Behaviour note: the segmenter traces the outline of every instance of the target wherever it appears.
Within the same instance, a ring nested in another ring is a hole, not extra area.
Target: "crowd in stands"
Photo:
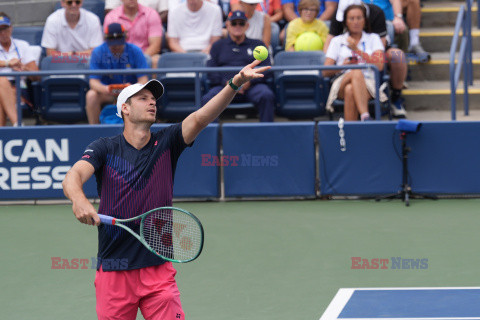
[[[75,56],[88,57],[91,70],[157,68],[159,57],[166,52],[201,52],[209,55],[207,67],[244,66],[253,60],[253,49],[260,44],[268,47],[271,54],[262,64],[269,65],[275,62],[274,54],[280,49],[272,46],[272,37],[278,37],[282,50],[293,51],[319,50],[326,54],[325,65],[347,65],[371,63],[390,75],[390,96],[393,116],[405,118],[406,114],[401,93],[407,74],[406,51],[420,62],[426,62],[431,58],[419,43],[420,7],[419,0],[337,0],[232,0],[228,3],[223,0],[105,0],[105,17],[100,17],[82,7],[84,0],[60,0],[61,8],[52,13],[45,22],[41,44],[45,56]],[[334,99],[343,99],[345,120],[370,120],[368,101],[375,95],[375,82],[369,70],[323,70],[323,75],[331,78],[331,88],[327,103],[327,111]],[[85,108],[89,123],[96,124],[103,106],[114,103],[119,90],[129,84],[148,81],[149,74],[117,75],[90,76]],[[38,59],[25,41],[12,38],[13,23],[7,13],[0,12],[0,72],[38,70]],[[275,111],[275,96],[268,82],[271,75],[267,74],[264,79],[250,83],[238,89],[236,100],[250,102],[258,109],[260,121],[273,122]],[[17,125],[16,97],[14,78],[0,76],[0,126],[5,126],[8,119],[12,125]],[[209,73],[210,90],[201,98],[203,105],[227,83],[230,73]],[[22,88],[26,88],[29,82],[36,79],[22,79]],[[30,103],[22,93],[23,102]],[[385,99],[382,91],[381,101]]]

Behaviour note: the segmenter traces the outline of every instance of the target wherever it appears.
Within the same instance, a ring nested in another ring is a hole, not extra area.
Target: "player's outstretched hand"
[[[244,67],[235,77],[236,78],[234,82],[239,86],[240,86],[251,80],[258,78],[264,77],[263,72],[264,72],[272,67],[266,66],[254,69],[257,65],[263,61],[255,60],[250,64]]]

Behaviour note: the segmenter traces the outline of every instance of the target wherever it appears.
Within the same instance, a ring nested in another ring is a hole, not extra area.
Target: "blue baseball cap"
[[[1,15],[3,16],[0,16],[0,26],[5,26],[9,27],[11,26],[11,22],[9,18],[5,16]]]
[[[112,23],[107,26],[107,27],[105,31],[105,38],[108,45],[124,45],[126,41],[125,40],[125,30],[121,24],[117,23]]]
[[[241,11],[237,10],[237,11],[230,12],[228,16],[228,21],[239,20],[247,21],[248,19],[243,11]]]

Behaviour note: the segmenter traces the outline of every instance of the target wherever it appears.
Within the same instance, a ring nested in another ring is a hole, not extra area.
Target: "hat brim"
[[[153,95],[155,98],[155,100],[158,100],[164,93],[164,88],[161,82],[155,79],[152,79],[145,84],[142,89],[146,89],[150,91]]]
[[[120,45],[125,45],[126,41],[125,42],[125,38],[121,38],[119,39],[107,39],[106,41],[109,46]]]

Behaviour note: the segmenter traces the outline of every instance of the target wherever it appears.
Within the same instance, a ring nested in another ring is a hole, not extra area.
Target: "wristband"
[[[239,87],[234,84],[233,82],[233,78],[231,78],[228,82],[229,86],[236,92],[238,92],[241,88],[242,86]]]
[[[402,13],[398,13],[394,15],[396,16],[394,17],[397,17],[403,19],[403,14]]]

